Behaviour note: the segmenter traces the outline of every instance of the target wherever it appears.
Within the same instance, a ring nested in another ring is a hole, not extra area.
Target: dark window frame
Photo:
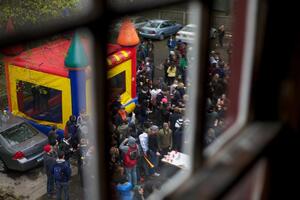
[[[47,29],[41,29],[41,32],[34,32],[41,28],[37,26],[32,28],[26,34],[22,33],[18,33],[15,35],[10,35],[0,38],[0,45],[5,45],[17,43],[28,40],[32,40],[44,36],[48,36],[54,33],[73,29],[83,25],[89,28],[94,36],[98,36],[94,38],[94,55],[103,55],[101,60],[96,56],[94,61],[96,66],[105,66],[105,45],[99,45],[102,44],[106,44],[107,38],[107,34],[100,31],[98,29],[99,24],[103,24],[106,29],[110,23],[105,21],[105,19],[112,19],[117,16],[121,16],[126,13],[133,13],[136,11],[157,6],[170,5],[175,2],[185,2],[172,0],[173,1],[162,1],[153,5],[145,4],[142,6],[137,4],[127,9],[108,9],[104,11],[107,7],[106,3],[101,2],[101,4],[95,2],[95,4],[92,16],[84,20],[75,21],[71,21],[71,23],[65,23],[54,25]],[[103,199],[109,199],[110,195],[107,191],[109,191],[108,183],[109,179],[106,163],[109,159],[109,154],[108,143],[109,139],[106,134],[97,134],[98,145],[99,159],[98,163],[100,167],[99,171],[100,189],[100,197]],[[107,95],[102,96],[107,92],[107,84],[105,75],[107,70],[103,68],[96,68],[95,73],[100,74],[99,79],[95,81],[95,90],[98,91],[95,96],[97,104],[96,110],[98,114],[98,121],[103,123],[97,123],[97,131],[103,133],[108,127],[105,112],[101,112],[106,109]],[[191,180],[198,189],[203,186],[196,181],[198,176],[213,172],[219,169],[217,164],[210,160],[214,164],[205,166],[203,168],[203,157],[201,156],[203,152],[203,145],[200,145],[200,148],[194,148],[194,164],[193,169],[195,178]],[[202,0],[203,6],[206,10],[202,15],[203,26],[200,31],[202,32],[200,42],[201,50],[207,50],[208,45],[205,41],[208,37],[209,27],[209,11],[211,7],[211,3],[206,0]],[[203,112],[205,105],[205,99],[201,97],[203,89],[205,86],[205,68],[201,66],[200,80],[197,84],[199,86],[199,99],[198,104],[196,107],[198,113],[205,113]],[[240,166],[240,171],[247,171],[249,168],[263,151],[262,151],[251,154],[251,159],[242,166]],[[279,129],[277,124],[273,125],[274,130],[269,134],[269,140],[260,140],[262,147],[266,147],[275,136]],[[229,183],[225,181],[225,183],[229,187],[223,188],[215,195],[221,195],[230,189],[233,184],[237,182],[244,172],[241,172],[238,176],[234,176],[238,179]],[[196,134],[195,142],[199,142],[201,144],[203,141],[203,127],[200,126],[197,131],[200,134]],[[207,56],[207,51],[201,51],[206,53],[202,53],[199,57],[201,61],[199,65],[204,67]],[[205,119],[203,115],[199,115],[197,121],[204,123]],[[184,197],[183,193],[187,195],[186,191],[178,191],[178,193],[174,193],[173,195],[179,194]],[[237,148],[240,143],[233,141],[232,148]],[[259,135],[264,129],[252,136],[258,138],[263,136]],[[247,138],[245,133],[245,137],[242,133],[238,135],[243,138]],[[192,194],[196,194],[196,191],[192,191]],[[202,168],[198,174],[195,173]],[[238,161],[233,162],[237,165]],[[215,159],[219,162],[222,160]],[[99,149],[100,145],[103,149]],[[219,172],[223,174],[227,172]]]

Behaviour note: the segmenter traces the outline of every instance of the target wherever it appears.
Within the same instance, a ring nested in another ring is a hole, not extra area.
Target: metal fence
[[[189,12],[185,11],[167,10],[159,10],[156,12],[152,12],[146,13],[143,15],[151,19],[160,19],[173,20],[177,22],[178,23],[185,25],[189,23],[188,20],[188,19],[194,15],[196,16],[196,13]]]
[[[178,23],[185,25],[191,23],[188,20],[197,16],[197,13],[179,10],[157,10],[157,12],[153,12],[144,13],[144,16],[149,18],[152,19],[162,19],[173,20],[177,22]],[[227,15],[223,13],[213,13],[212,27],[218,27],[221,25],[225,25],[226,32],[227,31],[231,31],[232,21],[232,17],[231,15]]]

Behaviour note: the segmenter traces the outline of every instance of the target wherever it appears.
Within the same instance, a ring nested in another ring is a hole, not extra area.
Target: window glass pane
[[[247,123],[249,115],[249,99],[252,77],[254,48],[256,44],[257,9],[257,5],[256,1],[243,1],[233,0],[223,1],[215,0],[214,9],[212,13],[212,21],[210,45],[208,73],[209,74],[207,91],[208,95],[206,108],[207,112],[206,120],[207,118],[205,141],[205,145],[209,147],[205,149],[204,155],[207,156],[213,155],[231,141]]]
[[[19,110],[27,115],[32,118],[38,120],[48,121],[49,122],[62,123],[62,92],[58,90],[51,88],[39,85],[34,84],[24,81],[19,80],[16,82],[17,86],[17,98]]]
[[[48,175],[52,173],[57,182],[62,179],[68,180],[70,199],[98,199],[99,186],[98,181],[98,149],[97,136],[94,121],[95,121],[94,88],[93,82],[95,73],[92,58],[93,53],[92,48],[93,41],[88,31],[84,30],[73,30],[68,32],[18,45],[23,48],[9,47],[0,49],[1,55],[0,59],[1,67],[1,94],[9,103],[0,109],[0,145],[1,157],[7,165],[8,169],[27,171],[23,172],[12,171],[10,176],[0,173],[1,180],[5,179],[0,185],[0,197],[3,191],[16,196],[16,200],[26,197],[30,199],[49,199],[53,192],[54,184],[46,191],[47,181],[43,166],[38,164],[45,158],[45,168]],[[66,166],[70,166],[73,173],[68,177],[61,174],[56,174],[50,169],[57,160]],[[123,94],[123,84],[126,76],[125,72],[120,72],[112,81]],[[14,187],[13,191],[8,191],[7,187]],[[16,181],[20,181],[19,185],[12,185]],[[97,76],[98,81],[102,76]],[[64,152],[64,157],[59,156]],[[44,151],[48,154],[43,156]],[[9,149],[6,144],[10,145]]]
[[[116,38],[111,38],[108,51],[108,72],[111,94],[115,90],[116,84],[110,82],[111,76],[118,76],[119,72],[126,70],[125,93],[118,98],[112,98],[109,109],[111,142],[110,157],[110,166],[113,188],[112,193],[121,198],[125,195],[122,189],[127,187],[130,194],[140,197],[142,192],[145,198],[160,198],[176,188],[188,175],[191,171],[191,153],[193,133],[193,118],[190,108],[195,110],[193,106],[196,101],[188,101],[196,97],[195,91],[191,89],[192,82],[197,79],[196,55],[198,50],[197,43],[198,39],[187,34],[180,38],[178,36],[183,26],[191,23],[197,25],[199,17],[199,5],[195,4],[193,9],[185,4],[134,14],[151,20],[149,22],[137,29],[131,16],[127,16],[114,22],[110,25],[112,33],[116,32],[115,27],[118,27],[117,34],[109,34]],[[192,34],[197,35],[198,30],[194,29]],[[137,150],[139,152],[137,157],[133,156]],[[173,184],[168,184],[171,180]]]
[[[207,100],[207,111],[206,116],[207,120],[206,125],[205,145],[207,146],[213,143],[217,137],[218,137],[233,123],[232,118],[234,116],[229,116],[228,109],[231,103],[231,96],[229,96],[229,81],[231,78],[231,57],[233,36],[232,35],[232,25],[233,21],[232,2],[231,0],[221,1],[215,0],[213,5],[212,20],[212,24],[209,35],[210,42],[209,65],[208,95]],[[238,93],[238,90],[233,92]]]
[[[115,96],[119,96],[123,94],[126,90],[126,82],[125,71],[122,72],[116,75],[111,78],[108,79],[111,89],[112,88],[111,92],[112,91],[111,95],[117,97]]]
[[[92,0],[69,0],[51,1],[45,2],[40,0],[22,1],[15,0],[11,1],[7,0],[2,0],[0,6],[1,15],[0,20],[0,39],[8,34],[12,34],[19,33],[25,30],[36,29],[34,28],[39,27],[47,23],[49,29],[51,25],[57,25],[63,22],[67,23],[75,19],[82,20],[80,17],[85,16],[91,11]]]

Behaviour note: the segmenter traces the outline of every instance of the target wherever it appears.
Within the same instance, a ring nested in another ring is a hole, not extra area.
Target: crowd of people
[[[225,123],[226,112],[228,108],[229,103],[229,99],[227,97],[228,86],[228,82],[230,77],[230,68],[228,64],[222,59],[220,54],[215,51],[211,51],[210,54],[209,59],[208,94],[206,105],[206,122],[205,131],[206,131],[204,144],[207,146],[215,141],[215,140],[223,131],[226,125]]]
[[[138,48],[137,81],[137,91],[138,101],[134,110],[132,113],[127,113],[124,106],[122,106],[119,96],[114,98],[108,109],[110,113],[110,132],[111,136],[110,163],[110,169],[112,173],[112,188],[117,196],[121,199],[139,199],[146,196],[155,189],[159,188],[160,184],[159,179],[152,178],[160,175],[159,172],[163,164],[160,161],[162,157],[172,150],[182,152],[187,135],[184,131],[189,124],[189,119],[184,115],[186,106],[189,98],[187,90],[191,85],[187,72],[190,66],[190,58],[187,54],[190,47],[185,43],[175,40],[174,35],[167,40],[168,56],[161,65],[163,72],[163,76],[155,75],[154,56],[154,43],[150,40],[143,40]],[[204,144],[207,146],[213,142],[223,132],[225,125],[225,117],[229,102],[227,98],[228,80],[230,76],[230,69],[227,63],[221,58],[221,54],[215,51],[211,51],[209,56],[208,89],[205,132]],[[224,28],[223,26],[217,39],[223,49]]]
[[[189,99],[187,91],[191,84],[187,72],[190,66],[190,59],[187,55],[189,46],[171,36],[166,43],[168,54],[164,62],[160,64],[163,71],[162,75],[155,74],[154,55],[154,43],[150,40],[143,40],[138,48],[137,70],[136,75],[137,101],[134,110],[128,114],[125,107],[121,102],[120,95],[112,96],[108,109],[109,117],[110,153],[109,167],[112,179],[111,186],[113,198],[122,200],[143,199],[149,196],[154,190],[159,189],[162,183],[160,176],[161,168],[165,165],[160,160],[171,151],[184,152],[183,144],[187,142],[188,133],[184,132],[189,125],[189,119],[184,115]],[[55,127],[48,133],[49,145],[45,146],[45,152],[44,165],[48,179],[47,184],[47,194],[53,195],[55,182],[57,199],[60,199],[62,191],[68,200],[68,183],[71,177],[70,159],[77,159],[78,171],[82,183],[82,168],[88,163],[93,154],[93,147],[86,138],[89,131],[89,118],[83,111],[79,117],[71,116],[64,131],[64,138],[60,140],[57,136]],[[225,125],[224,121],[229,101],[226,96],[230,74],[230,69],[217,51],[211,51],[209,56],[208,89],[205,132],[206,130],[204,145],[209,145],[219,136],[224,129]]]
[[[110,169],[112,173],[112,188],[118,198],[125,199],[141,199],[148,196],[152,191],[159,188],[161,183],[159,179],[159,173],[163,163],[160,162],[161,158],[169,152],[173,150],[183,152],[183,143],[186,139],[184,133],[184,129],[189,125],[189,121],[184,114],[186,105],[189,98],[186,91],[190,84],[186,74],[188,68],[187,51],[187,47],[185,43],[176,40],[172,35],[167,42],[169,53],[164,63],[161,63],[164,69],[164,74],[161,76],[155,75],[154,56],[154,43],[150,40],[146,40],[142,41],[138,49],[137,72],[137,95],[138,99],[134,111],[130,113],[126,112],[125,107],[121,104],[119,96],[114,98],[109,106],[110,120],[111,147],[110,154]]]
[[[91,128],[91,126],[89,117],[83,110],[78,117],[74,115],[71,116],[66,124],[63,138],[60,138],[57,132],[57,127],[55,126],[52,127],[48,134],[48,144],[44,148],[45,153],[44,156],[44,166],[45,172],[47,176],[47,194],[49,198],[56,198],[57,200],[61,199],[62,193],[65,200],[69,199],[69,184],[71,177],[72,170],[71,165],[71,160],[74,160],[77,164],[78,173],[80,181],[81,186],[84,191],[83,184],[84,180],[88,180],[89,178],[93,178],[93,174],[90,173],[88,177],[85,173],[85,179],[83,179],[83,169],[94,164],[92,164],[94,152],[94,148],[93,143],[89,141],[88,136],[89,131]]]

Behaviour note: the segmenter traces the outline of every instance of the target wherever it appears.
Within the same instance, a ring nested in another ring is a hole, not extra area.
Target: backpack
[[[136,160],[138,156],[137,148],[133,150],[129,153],[129,158],[132,160]]]
[[[54,179],[57,181],[63,181],[65,177],[65,175],[63,171],[64,165],[61,165],[57,164],[55,165],[54,166],[53,171]]]
[[[129,145],[129,148],[127,152],[124,156],[124,165],[127,167],[133,167],[137,164],[138,152],[138,148],[136,144],[135,147],[130,147]]]

